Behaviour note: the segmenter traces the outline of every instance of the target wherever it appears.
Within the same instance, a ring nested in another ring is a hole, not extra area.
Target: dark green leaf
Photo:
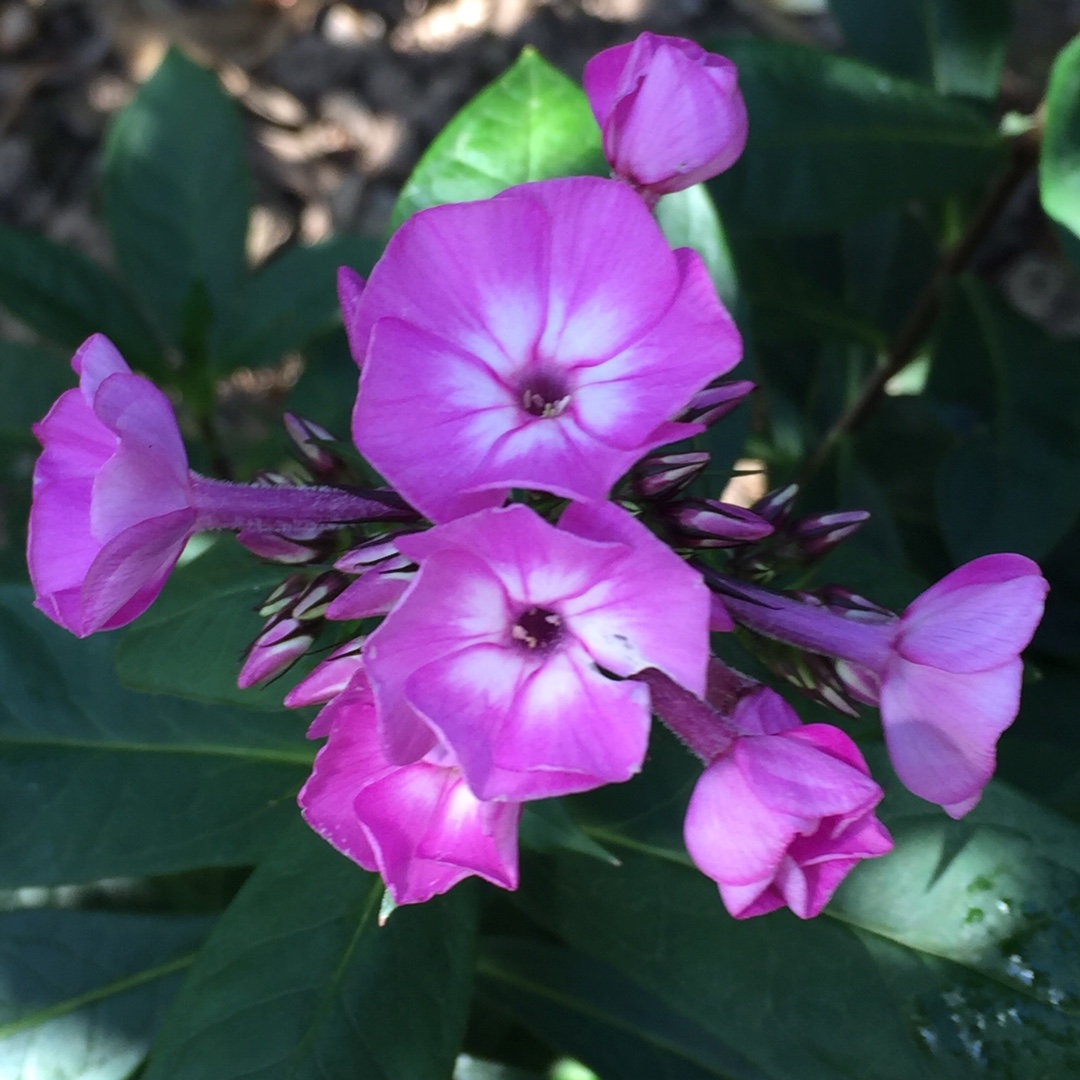
[[[163,1014],[177,987],[179,972],[185,970],[210,927],[209,919],[147,917],[86,912],[37,911],[0,915],[0,1070],[5,1080],[85,1080],[124,1080],[143,1058]]]
[[[949,309],[936,349],[927,392],[943,406],[942,416],[958,435],[957,447],[943,461],[937,487],[941,523],[953,557],[959,562],[993,551],[1014,550],[1039,558],[1063,535],[1080,513],[1080,359],[1072,345],[1050,339],[1041,329],[1010,310],[977,282],[965,281]]]
[[[654,740],[647,769],[633,781],[583,798],[593,816],[589,832],[624,859],[618,869],[565,853],[526,866],[520,899],[531,915],[575,946],[610,963],[771,1074],[796,1080],[857,1077],[987,1077],[1029,1080],[1069,1075],[1080,1065],[1080,956],[1075,941],[1080,910],[1080,831],[997,781],[988,787],[981,804],[959,823],[899,788],[878,749],[867,756],[887,791],[880,814],[896,838],[895,853],[856,868],[823,916],[802,924],[784,912],[738,923],[724,915],[713,885],[691,868],[678,828],[698,766],[670,739]]]
[[[931,83],[940,93],[991,99],[997,96],[1012,20],[1012,0],[922,0],[918,4],[907,0],[878,0],[871,6],[860,0],[830,0],[830,9],[842,28],[847,45],[862,58],[901,76]]]
[[[785,1080],[832,1080],[872,1076],[877,1080],[915,1080],[941,1076],[928,1068],[909,1021],[898,1010],[888,971],[880,968],[851,931],[825,918],[803,923],[785,912],[739,923],[724,913],[715,885],[687,864],[686,856],[665,850],[647,855],[634,840],[618,850],[624,864],[618,869],[568,853],[526,860],[520,902],[533,917],[577,948],[601,958],[654,994],[670,1009],[726,1047],[731,1057],[746,1059],[760,1074]],[[616,836],[603,833],[602,843],[617,844]]]
[[[601,1076],[630,1080],[762,1080],[769,1076],[748,1062],[722,1042],[607,965],[575,950],[539,941],[503,939],[483,943],[479,967],[479,991],[490,1006],[506,1013],[560,1050],[584,1062]]]
[[[295,794],[309,770],[312,754],[303,738],[304,723],[299,716],[207,707],[168,698],[135,694],[121,688],[112,676],[111,640],[105,635],[80,642],[31,609],[28,589],[6,587],[0,590],[0,682],[5,687],[0,712],[0,887],[56,884],[171,872],[200,866],[241,865],[259,858],[283,822],[296,815]]]
[[[215,353],[215,365],[226,370],[244,366],[253,367],[275,363],[287,352],[302,349],[314,338],[339,324],[341,320],[336,291],[336,272],[341,265],[349,266],[366,277],[379,254],[378,244],[360,237],[338,236],[311,247],[292,247],[255,273],[246,287],[227,324],[221,328]]]
[[[52,349],[29,343],[10,341],[0,341],[0,439],[37,446],[30,429],[32,424],[42,419],[60,394],[76,385],[77,379],[66,356]]]
[[[120,266],[164,334],[175,346],[200,335],[198,307],[207,306],[212,317],[219,318],[232,302],[245,277],[245,242],[250,186],[242,128],[237,110],[212,74],[173,49],[131,103],[117,115],[108,134],[105,158],[104,209]]]
[[[547,799],[528,803],[523,808],[520,830],[520,841],[523,846],[545,852],[563,848],[591,856],[616,865],[619,860],[586,834],[572,817],[561,799]]]
[[[808,231],[838,227],[915,199],[939,198],[985,184],[1002,160],[1002,142],[992,126],[963,105],[948,101],[927,89],[820,50],[770,42],[738,41],[720,46],[737,63],[750,117],[750,134],[745,154],[728,172],[710,182],[726,222],[757,231]]]
[[[145,1080],[204,1080],[205,1076],[300,1080],[307,1078],[382,1077],[405,1080],[446,1080],[463,1036],[472,979],[475,914],[472,891],[464,887],[428,903],[397,910],[384,927],[377,924],[382,885],[296,821],[272,855],[253,875],[222,919],[183,986],[152,1055]]]
[[[260,709],[283,709],[282,699],[289,685],[276,681],[266,686],[241,690],[236,683],[245,652],[257,636],[264,622],[256,611],[268,594],[288,575],[282,567],[261,562],[228,537],[174,572],[155,605],[122,635],[116,654],[116,671],[121,681],[132,689],[211,702],[222,702]]]
[[[600,134],[583,91],[528,47],[511,68],[464,107],[432,143],[404,187],[391,220],[395,227],[416,211],[434,205],[487,198],[508,187],[535,180],[582,173],[607,173],[607,169],[600,147]]]
[[[107,270],[76,251],[35,235],[0,226],[0,304],[47,340],[72,351],[94,332],[106,333],[132,366],[149,372],[160,372],[164,365],[153,331],[126,290]]]

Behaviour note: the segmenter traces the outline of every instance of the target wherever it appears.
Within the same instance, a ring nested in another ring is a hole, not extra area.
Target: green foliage
[[[8,1080],[84,1080],[125,1080],[144,1057],[183,973],[209,929],[209,919],[48,910],[12,912],[0,915],[0,1073]]]
[[[41,237],[0,226],[0,304],[48,340],[72,350],[93,333],[105,332],[136,367],[159,375],[162,368],[156,335],[124,284],[79,253]]]
[[[1075,1006],[1080,986],[1080,964],[1073,940],[1080,893],[1080,831],[1000,783],[992,783],[979,807],[959,823],[889,783],[881,815],[897,840],[894,854],[859,866],[822,917],[802,924],[786,912],[740,922],[724,914],[713,885],[692,868],[678,838],[685,795],[662,798],[680,772],[688,789],[696,769],[689,756],[669,739],[654,740],[649,771],[632,783],[582,798],[588,831],[621,857],[618,868],[566,852],[530,859],[518,903],[546,929],[603,964],[593,974],[575,953],[565,956],[565,971],[577,971],[596,993],[572,992],[560,974],[550,974],[541,949],[535,962],[492,966],[503,998],[566,1049],[573,1049],[581,1028],[599,1027],[590,1045],[604,1045],[603,1029],[628,1022],[635,994],[654,995],[663,1006],[632,1025],[638,1038],[678,1051],[718,1076],[787,1078],[964,1077],[979,1073],[1018,1079],[1067,1074],[1080,1064],[1080,1027]],[[882,754],[871,755],[875,776],[889,776]],[[509,955],[528,955],[535,945],[514,946]],[[632,985],[621,988],[609,965]]]
[[[213,75],[173,49],[133,101],[118,116],[109,133],[105,162],[104,207],[118,262],[167,340],[176,347],[200,335],[203,305],[213,317],[229,309],[245,277],[244,242],[247,224],[250,182],[239,115]]]
[[[993,551],[1016,550],[1036,558],[1044,556],[1080,515],[1080,357],[1072,345],[1053,340],[1035,326],[1005,308],[974,281],[964,281],[943,321],[927,391],[941,406],[948,426],[956,433],[956,445],[943,460],[937,486],[942,529],[956,563]]]
[[[291,247],[253,274],[216,335],[214,364],[224,370],[273,364],[286,352],[301,348],[341,323],[336,290],[336,273],[340,266],[350,266],[366,278],[379,253],[375,243],[356,237],[339,236],[310,247]]]
[[[991,99],[997,96],[1012,20],[1012,0],[928,0],[916,4],[906,0],[879,0],[871,6],[858,0],[830,0],[830,10],[841,26],[848,47],[862,58],[901,76],[929,83],[940,93]]]
[[[135,628],[124,632],[116,652],[116,672],[122,683],[134,690],[271,710],[281,709],[285,688],[279,685],[243,691],[235,684],[240,662],[264,623],[256,611],[283,576],[280,568],[257,562],[228,537],[173,573],[156,603]]]
[[[1062,226],[1064,243],[1075,267],[1080,267],[1080,36],[1061,51],[1052,68],[1046,99],[1046,113],[1039,167],[1040,190],[1043,207],[1048,215]]]
[[[0,888],[71,883],[120,876],[135,877],[201,867],[249,863],[261,856],[282,825],[295,815],[294,797],[311,763],[298,717],[205,707],[176,699],[129,693],[111,678],[110,642],[102,637],[81,643],[31,610],[27,588],[6,587],[0,590],[0,681],[5,688],[0,723]]]
[[[600,135],[583,92],[532,50],[526,49],[512,68],[465,106],[432,143],[403,189],[391,220],[395,227],[419,209],[448,202],[461,202],[489,197],[512,185],[564,175],[608,172],[600,148]]]
[[[738,165],[711,182],[725,220],[756,231],[793,232],[836,228],[915,199],[935,199],[985,184],[1001,161],[1001,142],[993,127],[974,112],[931,91],[856,62],[808,48],[757,41],[724,42],[720,50],[736,61],[752,124],[746,150]]]
[[[385,927],[378,925],[382,883],[342,857],[296,819],[272,854],[250,878],[197,958],[151,1056],[145,1080],[202,1080],[209,1062],[221,1078],[257,1075],[267,1080],[356,1075],[442,1080],[449,1074],[463,1034],[472,980],[475,894],[467,887],[421,906],[394,913]]]

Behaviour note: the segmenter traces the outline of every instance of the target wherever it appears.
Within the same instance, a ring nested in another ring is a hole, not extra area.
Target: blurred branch
[[[823,467],[842,438],[858,428],[879,403],[889,382],[916,358],[919,348],[932,329],[939,311],[943,290],[948,282],[966,269],[977,249],[1001,214],[1020,184],[1037,163],[1041,128],[1036,128],[1013,140],[1010,164],[989,190],[957,243],[945,252],[890,345],[885,363],[870,375],[853,401],[828,430],[803,468],[800,481],[804,483]]]

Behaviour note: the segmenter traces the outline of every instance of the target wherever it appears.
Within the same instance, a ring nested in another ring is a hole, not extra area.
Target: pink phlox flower
[[[502,503],[511,488],[538,489],[581,501],[603,500],[617,478],[648,450],[701,430],[700,425],[671,422],[703,386],[733,368],[742,354],[739,334],[720,302],[701,258],[688,248],[671,251],[651,214],[625,185],[597,178],[579,177],[528,183],[481,202],[439,206],[419,212],[397,231],[361,293],[352,293],[345,314],[355,354],[363,342],[361,385],[352,421],[355,444],[410,504],[438,523]]]
[[[895,630],[894,644],[883,667],[874,672],[880,681],[879,705],[890,758],[902,782],[916,794],[943,807],[952,817],[961,817],[977,803],[996,766],[996,741],[1014,720],[1019,709],[1023,665],[1018,656],[1029,643],[1041,617],[1048,586],[1035,562],[1019,554],[995,554],[976,559],[953,571],[921,595],[907,608]]]
[[[893,846],[888,832],[873,813],[882,796],[854,742],[838,728],[820,724],[800,726],[792,710],[773,691],[764,688],[741,699],[735,720],[753,726],[755,708],[769,710],[757,726],[763,733],[736,737],[729,750],[710,763],[694,788],[685,821],[684,840],[694,863],[717,883],[725,906],[735,918],[749,918],[787,905],[799,918],[812,918],[821,911],[845,876],[862,860],[886,854]],[[787,728],[772,713],[791,713]]]
[[[692,41],[645,32],[632,43],[604,50],[587,62],[582,80],[594,115],[602,131],[604,151],[615,175],[656,197],[687,188],[728,169],[743,151],[747,135],[747,110],[737,83],[737,68],[728,58],[709,53]]]
[[[477,797],[525,800],[564,794],[627,779],[640,768],[646,748],[650,715],[648,688],[638,682],[611,679],[654,666],[695,693],[703,693],[707,659],[709,599],[701,577],[627,513],[610,504],[571,504],[556,528],[519,503],[506,508],[488,510],[397,540],[401,552],[419,564],[419,573],[399,603],[366,643],[364,654],[390,761],[414,761],[440,742],[452,752]]]
[[[1029,642],[1042,615],[1048,585],[1034,561],[1017,554],[993,554],[976,559],[955,570],[918,597],[899,618],[852,594],[837,593],[828,604],[813,596],[799,600],[718,575],[712,580],[722,590],[724,606],[738,621],[763,634],[823,656],[836,657],[835,670],[849,695],[879,707],[888,750],[897,775],[913,793],[940,806],[957,819],[975,807],[995,768],[996,742],[1018,714],[1022,673],[1021,652]]]
[[[145,378],[134,375],[113,345],[102,335],[93,335],[77,351],[71,363],[81,381],[78,389],[67,390],[33,431],[44,447],[34,471],[27,560],[39,610],[78,636],[125,625],[143,612],[156,598],[195,528],[187,458],[173,411],[165,396]]]
[[[371,690],[363,671],[356,671],[348,684],[320,713],[308,734],[312,738],[328,736],[327,744],[318,752],[312,774],[297,798],[306,822],[332,845],[367,870],[380,873],[395,904],[421,903],[447,890],[466,877],[476,875],[510,890],[517,887],[517,829],[521,806],[513,802],[481,802],[471,793],[451,755],[437,746],[417,761],[403,766],[389,763],[382,750]]]

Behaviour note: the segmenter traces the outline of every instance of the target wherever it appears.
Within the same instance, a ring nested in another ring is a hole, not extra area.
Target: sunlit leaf
[[[395,207],[392,223],[395,227],[418,210],[438,204],[487,198],[512,185],[566,175],[608,172],[600,148],[600,134],[583,91],[528,47],[508,71],[468,103],[448,124],[429,147],[406,184]]]

